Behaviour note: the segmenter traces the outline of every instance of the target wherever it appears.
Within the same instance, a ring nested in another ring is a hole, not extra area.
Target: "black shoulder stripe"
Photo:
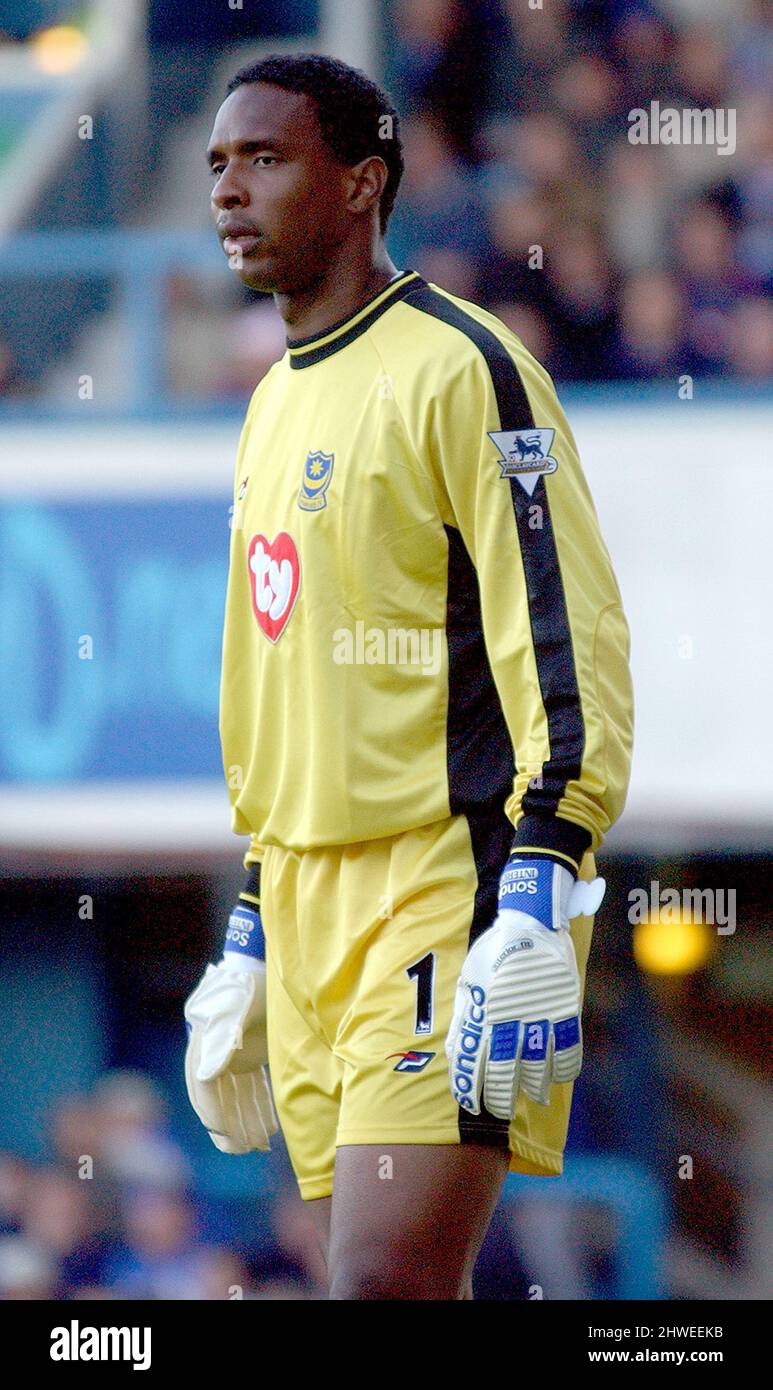
[[[529,786],[521,802],[524,814],[554,815],[569,781],[580,777],[585,741],[585,730],[565,596],[544,477],[540,477],[531,498],[514,477],[509,480],[526,581],[531,628],[540,688],[547,719],[550,754],[542,769],[541,786]],[[404,302],[457,328],[473,342],[485,359],[493,383],[502,431],[541,427],[544,422],[535,422],[526,390],[514,361],[494,333],[429,286],[421,286],[408,293]],[[542,508],[542,527],[530,528],[530,508],[536,504]]]

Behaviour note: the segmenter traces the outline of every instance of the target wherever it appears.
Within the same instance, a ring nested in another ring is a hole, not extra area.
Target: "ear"
[[[387,167],[382,157],[373,155],[361,161],[347,170],[347,210],[356,214],[364,213],[377,205],[383,193],[388,177]]]

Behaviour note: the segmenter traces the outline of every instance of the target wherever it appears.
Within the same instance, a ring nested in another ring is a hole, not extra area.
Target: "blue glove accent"
[[[515,1021],[495,1023],[492,1027],[492,1032],[489,1056],[491,1061],[512,1060],[517,1056],[519,1031],[519,1023]]]
[[[540,857],[529,858],[511,855],[500,878],[498,908],[508,910],[521,911],[535,918],[548,929],[554,930],[553,913],[553,880],[557,865],[554,860]]]
[[[223,954],[248,956],[265,962],[265,942],[262,924],[259,912],[243,903],[238,903],[230,913]]]
[[[555,1047],[556,1052],[572,1047],[580,1041],[579,1020],[576,1016],[554,1023]]]

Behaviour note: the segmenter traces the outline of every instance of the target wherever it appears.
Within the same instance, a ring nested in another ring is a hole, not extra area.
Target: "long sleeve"
[[[249,478],[248,448],[256,404],[262,385],[261,381],[252,395],[241,431],[235,460],[233,486],[233,504],[230,523],[231,531],[228,595],[227,604],[230,600],[232,586],[239,576],[234,574],[237,534],[242,528],[242,501]],[[233,712],[231,707],[236,703],[232,687],[227,678],[225,663],[221,671],[219,722],[224,771],[231,804],[233,810],[242,783],[243,769],[237,764],[229,765],[226,757],[223,736],[224,729]],[[253,832],[243,859],[243,866],[250,876],[254,867],[262,863],[264,848]],[[238,834],[241,828],[232,823],[232,827]]]
[[[550,851],[577,868],[586,849],[596,849],[623,808],[629,780],[633,731],[633,700],[629,666],[629,634],[617,584],[573,438],[548,374],[498,321],[486,316],[492,327],[481,326],[476,350],[460,354],[455,373],[433,404],[429,448],[441,510],[451,537],[457,530],[477,574],[485,649],[513,748],[515,776],[505,810],[515,826],[515,843],[519,848]]]

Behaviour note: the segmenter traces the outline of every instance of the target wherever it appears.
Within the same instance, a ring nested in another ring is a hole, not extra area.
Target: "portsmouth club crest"
[[[298,505],[301,509],[309,511],[318,511],[326,506],[326,493],[332,477],[334,462],[334,454],[328,455],[320,451],[310,451],[305,462],[302,481],[298,497]]]
[[[548,428],[532,428],[523,430],[489,432],[489,436],[500,452],[501,477],[516,478],[528,494],[532,496],[540,477],[556,472],[558,461],[549,455],[556,430]]]

